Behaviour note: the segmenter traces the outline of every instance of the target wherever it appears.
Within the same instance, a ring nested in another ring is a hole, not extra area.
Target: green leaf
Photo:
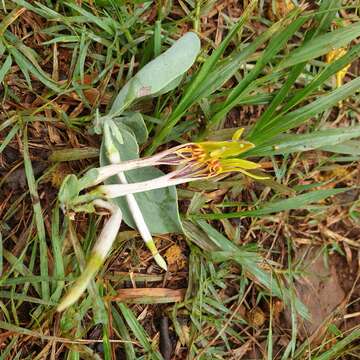
[[[189,32],[176,41],[169,49],[143,67],[121,90],[117,96],[109,112],[108,116],[114,117],[119,115],[134,101],[139,98],[156,95],[165,89],[170,89],[182,74],[184,74],[193,64],[200,50],[200,41],[198,37],[195,33]]]
[[[321,146],[320,149],[325,151],[343,154],[354,155],[352,156],[360,155],[360,141],[358,140],[350,140],[348,141],[344,141],[343,143],[332,145]]]
[[[276,70],[278,71],[285,68],[293,66],[297,64],[311,60],[326,54],[332,50],[345,46],[353,40],[360,36],[360,23],[356,22],[348,26],[344,27],[314,38],[307,42],[307,44],[293,51],[283,60],[281,62]]]
[[[135,336],[138,340],[145,351],[149,353],[149,358],[153,360],[163,360],[163,358],[159,352],[153,350],[152,346],[148,339],[149,337],[148,335],[137,319],[133,313],[126,305],[122,303],[117,303],[125,320],[127,324],[130,328]]]
[[[44,218],[39,195],[32,165],[30,157],[29,148],[27,128],[26,127],[23,137],[23,146],[24,168],[30,195],[31,197],[37,232],[37,236],[39,241],[40,265],[40,272],[41,276],[48,277],[48,249],[46,241],[45,221]],[[41,284],[42,297],[44,301],[48,301],[50,297],[49,290],[49,283],[44,280]]]
[[[356,126],[354,127],[330,129],[313,132],[309,134],[303,134],[299,135],[291,134],[285,134],[270,140],[252,149],[246,153],[246,156],[266,156],[282,154],[287,154],[295,152],[300,152],[307,151],[327,146],[330,151],[333,146],[344,142],[353,138],[360,137],[360,126]]]
[[[299,76],[304,70],[306,63],[300,63],[293,67],[290,72],[286,81],[279,90],[269,106],[266,110],[256,122],[249,133],[248,137],[250,140],[252,135],[262,131],[259,130],[263,128],[274,121],[274,114],[279,111],[279,104],[284,103],[281,113],[286,113],[293,107],[302,101],[313,92],[321,87],[329,77],[335,74],[342,69],[348,64],[358,58],[360,50],[360,45],[357,45],[352,48],[343,56],[339,59],[329,64],[320,72],[319,72],[309,84],[299,91],[289,100],[287,96],[290,92],[290,90]],[[317,29],[307,34],[304,41],[303,48],[310,41],[317,31]]]
[[[12,60],[11,55],[8,55],[6,59],[2,65],[0,69],[0,84],[4,79],[4,78],[10,69],[12,64]]]
[[[121,316],[118,312],[114,305],[111,306],[113,320],[113,324],[114,328],[118,331],[121,336],[121,338],[125,340],[124,345],[124,349],[126,353],[126,359],[129,360],[136,360],[136,355],[135,351],[134,346],[131,341],[130,335],[123,319]]]
[[[360,78],[356,78],[337,89],[329,93],[318,98],[314,101],[284,115],[281,114],[273,119],[271,123],[269,123],[260,131],[252,135],[249,140],[257,145],[265,142],[270,138],[280,133],[291,129],[300,125],[307,120],[323,111],[324,111],[335,105],[341,101],[359,91],[360,87]]]
[[[152,234],[159,234],[175,232],[182,232],[182,229],[178,212],[176,188],[172,186],[167,188],[157,189],[150,191],[134,194],[144,217],[146,223],[149,229]],[[134,135],[130,129],[122,124],[118,124],[124,140],[123,144],[116,142],[122,161],[138,158],[138,146]],[[125,175],[129,183],[134,183],[149,180],[164,175],[159,169],[151,167],[127,171]],[[121,197],[113,200],[120,207],[123,213],[123,219],[131,228],[136,228],[125,197]],[[110,163],[107,158],[104,141],[101,146],[100,157],[100,161],[101,167]],[[108,184],[119,184],[118,177],[112,177],[105,182]]]
[[[58,194],[58,198],[60,202],[60,203],[65,204],[69,203],[78,196],[80,189],[81,189],[78,178],[73,174],[71,174],[66,177],[63,181]]]
[[[337,194],[350,190],[350,188],[337,188],[339,189],[318,190],[314,191],[304,194],[299,195],[286,199],[267,203],[258,209],[256,210],[250,210],[237,212],[225,213],[201,214],[196,214],[187,216],[192,219],[202,219],[213,220],[235,218],[243,217],[247,216],[254,217],[259,217],[270,214],[285,211],[296,209],[302,209],[309,205],[320,201]]]
[[[148,137],[148,131],[143,118],[142,114],[138,112],[131,112],[124,114],[124,116],[123,117],[114,119],[115,122],[121,121],[121,122],[129,127],[133,132],[135,136],[138,143],[139,144],[141,144],[145,143]]]
[[[344,339],[339,340],[332,345],[329,350],[326,351],[322,354],[312,358],[315,360],[329,360],[333,359],[338,358],[338,354],[340,357],[340,354],[344,353],[347,349],[350,350],[351,346],[350,344],[358,340],[360,336],[360,329],[354,329],[350,334],[343,338]],[[354,350],[357,345],[354,344]],[[351,356],[350,354],[349,352],[349,356]]]

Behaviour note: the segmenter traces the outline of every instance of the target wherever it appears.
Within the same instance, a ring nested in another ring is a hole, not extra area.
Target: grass
[[[248,1],[245,11],[233,2],[213,1],[146,2],[90,1],[4,1],[0,5],[0,185],[2,190],[0,194],[0,339],[1,359],[169,359],[289,359],[356,359],[359,352],[359,312],[358,257],[359,217],[359,79],[358,68],[360,25],[357,1],[331,0],[283,11],[275,4],[272,10],[256,0]],[[77,214],[74,218],[64,215],[57,200],[59,187],[66,174],[80,175],[96,165],[101,140],[91,129],[95,116],[108,112],[118,92],[139,69],[170,46],[180,35],[191,29],[196,30],[202,41],[201,53],[178,87],[156,98],[139,101],[131,108],[142,113],[151,138],[140,148],[143,156],[177,144],[207,139],[228,140],[236,127],[246,127],[246,137],[257,145],[247,154],[259,162],[271,178],[257,181],[238,175],[231,175],[219,181],[199,181],[177,188],[184,233],[155,236],[157,247],[168,262],[170,270],[166,274],[155,264],[137,232],[123,225],[109,258],[81,300],[62,314],[56,313],[55,308],[64,292],[82,269],[106,216]],[[346,298],[324,314],[316,332],[304,335],[304,319],[313,317],[314,311],[299,294],[301,284],[309,280],[306,259],[300,255],[303,248],[317,253],[339,279]],[[324,61],[328,51],[347,46],[347,53],[330,63]],[[334,77],[343,67],[352,63],[340,88],[335,86]],[[130,288],[139,289],[135,299],[122,301]],[[148,297],[146,288],[160,288]],[[176,295],[171,303],[164,297],[170,293]]]

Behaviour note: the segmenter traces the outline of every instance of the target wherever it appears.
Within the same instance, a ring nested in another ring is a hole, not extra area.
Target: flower
[[[172,180],[173,184],[165,185],[169,186],[200,179],[213,178],[224,173],[239,172],[256,179],[263,179],[267,177],[255,175],[247,171],[260,168],[259,164],[236,157],[253,148],[255,145],[250,142],[240,139],[244,129],[240,127],[233,135],[231,141],[208,141],[196,143],[189,143],[177,146],[149,157],[125,161],[89,170],[80,181],[82,185],[82,189],[100,184],[109,177],[116,175],[121,172],[151,166],[168,165],[172,165],[178,168],[166,176],[146,182],[130,184],[129,193],[136,189],[135,193],[154,189],[157,183],[162,186],[162,180]],[[140,184],[147,186],[151,186],[151,188],[142,190]],[[106,185],[109,186],[122,186],[120,185]],[[144,185],[149,183],[154,185]]]
[[[330,52],[326,54],[326,63],[331,63],[339,59],[347,53],[347,49],[345,48],[340,48],[332,50]],[[336,73],[336,86],[339,87],[341,86],[348,70],[351,65],[352,64],[348,64],[342,69]]]
[[[216,178],[228,173],[239,172],[256,179],[263,179],[267,177],[252,174],[249,170],[258,169],[261,165],[238,157],[241,154],[254,147],[254,144],[240,139],[244,129],[237,130],[230,141],[210,141],[195,143],[189,143],[177,146],[150,157],[121,162],[120,155],[112,139],[115,135],[118,141],[122,141],[120,132],[114,135],[110,123],[104,127],[105,145],[108,158],[112,164],[88,171],[81,179],[77,179],[73,174],[63,184],[61,191],[61,199],[80,209],[86,209],[86,204],[107,209],[112,215],[105,224],[95,245],[85,269],[58,306],[58,311],[62,311],[75,302],[85,290],[102,265],[108,254],[119,230],[122,218],[121,212],[118,206],[112,203],[110,199],[118,197],[125,196],[137,227],[145,243],[151,252],[155,260],[163,269],[167,269],[166,262],[158,252],[135,198],[133,194],[202,179]],[[177,168],[169,173],[151,180],[135,183],[127,183],[124,172],[130,170],[143,167],[160,165],[162,164],[173,165]],[[109,185],[101,185],[84,195],[79,195],[81,190],[98,185],[108,178],[115,175],[118,177],[119,184]]]
[[[128,170],[135,168],[160,164],[174,164],[178,165],[177,169],[165,175],[155,179],[136,183],[126,184],[102,185],[94,189],[90,194],[93,198],[114,198],[127,195],[185,183],[193,181],[219,177],[221,175],[234,172],[240,172],[250,177],[257,179],[264,179],[268,177],[256,175],[248,171],[260,168],[259,164],[243,159],[235,157],[254,147],[254,144],[240,139],[243,129],[239,129],[234,134],[231,141],[212,141],[196,143],[190,143],[173,148],[148,158],[135,160],[121,163],[117,167],[108,168],[107,176],[113,176],[112,172]],[[103,167],[101,180],[106,175]]]

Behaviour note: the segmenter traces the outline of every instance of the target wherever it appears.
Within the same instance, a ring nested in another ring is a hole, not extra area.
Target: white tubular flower
[[[104,262],[115,240],[121,224],[122,218],[121,210],[115,204],[101,200],[95,200],[93,205],[110,210],[111,216],[105,224],[92,250],[88,261],[85,268],[82,273],[74,283],[69,291],[61,301],[57,308],[58,313],[64,310],[76,302],[84,292]]]
[[[109,178],[123,172],[146,167],[164,165],[183,166],[189,163],[199,161],[206,156],[200,146],[194,143],[190,143],[177,146],[159,153],[153,156],[149,157],[125,161],[115,161],[116,159],[120,159],[120,157],[117,153],[117,149],[107,139],[106,146],[110,148],[107,152],[110,160],[112,164],[89,170],[83,177],[81,180],[86,188],[97,185]]]
[[[89,171],[83,178],[84,187],[96,186],[108,178],[122,172],[143,167],[163,165],[171,165],[176,166],[178,170],[152,181],[133,184],[129,184],[129,194],[183,183],[199,179],[213,178],[224,173],[239,172],[256,179],[263,179],[267,177],[254,175],[246,170],[258,169],[260,165],[250,161],[238,158],[238,156],[254,147],[254,144],[240,139],[244,129],[239,129],[234,134],[231,141],[208,141],[196,143],[189,143],[177,146],[159,153],[150,157],[119,162],[120,157],[115,146],[111,140],[110,130],[105,131],[107,150],[110,158],[113,157],[113,164],[95,169]],[[126,191],[126,187],[121,185],[107,185],[115,190],[117,186],[121,197],[127,194],[123,193],[119,189]],[[159,182],[159,186],[155,186],[155,182]],[[165,181],[169,181],[166,185]]]
[[[130,184],[125,184],[103,185],[99,186],[90,193],[96,197],[107,198],[114,198],[127,195],[181,184],[197,180],[202,180],[217,177],[225,173],[236,172],[240,172],[257,179],[263,179],[267,177],[258,176],[248,172],[247,170],[251,170],[259,168],[258,164],[246,160],[240,159],[233,160],[231,159],[214,159],[208,161],[192,163],[184,167],[158,178],[146,181]]]

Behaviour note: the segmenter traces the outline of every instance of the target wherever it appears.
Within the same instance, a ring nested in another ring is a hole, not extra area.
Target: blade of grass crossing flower
[[[328,65],[313,79],[311,83],[301,90],[297,92],[295,96],[285,103],[285,107],[281,110],[281,114],[285,114],[290,109],[299,103],[314,91],[318,89],[329,77],[335,74],[358,57],[360,50],[359,44],[346,53],[343,57]],[[290,74],[285,84],[281,88],[267,109],[253,127],[248,135],[248,139],[252,141],[256,135],[254,134],[262,132],[260,130],[274,122],[276,122],[278,115],[274,117],[273,115],[280,104],[286,98],[286,94],[289,92],[291,87],[302,71],[305,63],[296,65]]]
[[[238,31],[240,31],[250,16],[258,1],[256,0],[252,0],[250,4],[247,7],[237,23],[229,32],[218,48],[214,50],[210,57],[206,60],[197,74],[185,90],[182,98],[164,125],[156,135],[152,142],[146,150],[146,155],[152,154],[156,149],[169,134],[191,104],[193,104],[195,100],[195,93],[212,71],[215,65],[222,55]]]
[[[310,84],[303,89],[298,92],[295,96],[286,103],[284,108],[280,111],[283,113],[287,111],[296,105],[310,94],[317,89],[329,78],[345,67],[346,65],[350,64],[359,57],[360,51],[360,43],[351,48],[345,55],[333,62],[329,64],[312,80]]]
[[[33,170],[30,158],[29,151],[27,129],[26,127],[24,131],[23,142],[24,149],[23,152],[25,173],[30,194],[32,202],[36,225],[37,231],[37,236],[39,241],[40,261],[40,272],[41,276],[46,277],[48,276],[48,256],[47,249],[46,236],[44,222],[40,200],[38,193]],[[42,281],[41,286],[42,296],[45,301],[48,301],[50,297],[49,294],[49,285],[47,281]]]
[[[152,346],[148,340],[148,336],[144,329],[136,318],[132,311],[123,303],[117,303],[125,320],[127,324],[132,331],[135,337],[137,338],[141,345],[148,354],[149,358],[153,360],[163,360],[163,358],[159,352],[153,350]]]

